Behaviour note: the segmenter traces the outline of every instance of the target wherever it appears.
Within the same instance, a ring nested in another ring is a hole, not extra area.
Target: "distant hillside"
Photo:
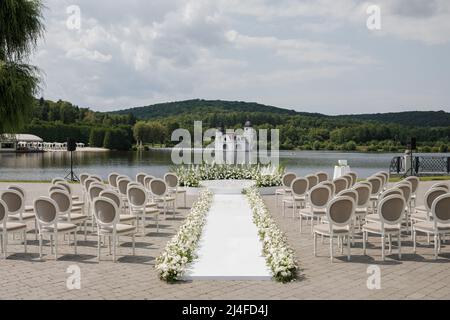
[[[112,113],[125,115],[131,113],[136,117],[142,119],[163,118],[173,116],[177,116],[185,113],[194,114],[216,113],[229,112],[254,112],[269,113],[283,115],[288,115],[301,114],[295,111],[251,102],[228,101],[216,100],[206,100],[197,99],[192,100],[164,103],[147,106],[128,109],[117,111]]]
[[[407,112],[387,113],[368,114],[348,115],[338,116],[338,118],[346,118],[354,120],[373,121],[384,123],[394,123],[403,125],[408,126],[431,127],[445,127],[450,126],[450,113],[440,110],[442,111],[411,111]]]
[[[131,114],[137,118],[147,120],[159,118],[164,118],[175,117],[186,114],[193,115],[200,115],[228,113],[232,112],[268,114],[281,116],[292,115],[303,116],[322,120],[326,119],[331,121],[334,119],[340,122],[349,120],[353,122],[367,122],[390,123],[408,126],[423,127],[446,127],[450,126],[450,113],[442,111],[417,111],[390,113],[362,114],[330,116],[317,113],[302,112],[251,102],[228,101],[216,100],[205,100],[197,99],[184,101],[164,103],[147,106],[128,109],[112,112],[113,114],[126,115]]]

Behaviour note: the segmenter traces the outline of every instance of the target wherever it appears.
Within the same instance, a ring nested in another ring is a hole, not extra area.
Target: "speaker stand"
[[[67,180],[73,182],[78,182],[80,181],[77,175],[74,173],[73,168],[73,153],[74,152],[70,151],[70,172],[65,176],[65,180]]]

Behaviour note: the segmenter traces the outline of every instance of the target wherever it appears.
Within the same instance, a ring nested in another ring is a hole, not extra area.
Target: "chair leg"
[[[7,257],[7,249],[8,239],[8,235],[5,231],[3,234],[3,251],[4,259],[8,258]]]
[[[413,253],[416,254],[416,230],[413,230]]]
[[[302,232],[302,223],[303,217],[304,216],[300,215],[300,235]]]
[[[35,239],[37,242],[38,238],[38,228],[37,219],[35,219]]]
[[[330,259],[332,263],[333,261],[333,238],[334,237],[330,236]]]
[[[384,235],[382,235],[382,259],[384,262],[385,258],[385,244],[386,240]]]
[[[113,262],[116,262],[116,236],[113,236]]]
[[[101,237],[102,236],[98,235],[98,239],[97,258],[98,262],[100,262],[101,246]]]
[[[26,254],[27,252],[27,243],[26,230],[24,230],[23,233],[24,251]]]
[[[135,234],[132,234],[132,253],[134,257],[135,255]]]
[[[84,240],[87,241],[87,219],[84,223]]]
[[[317,240],[317,235],[318,234],[314,233],[313,238],[314,239],[313,246],[313,253],[315,257],[317,256],[316,252]]]
[[[51,252],[49,253],[53,254],[53,236],[51,233],[50,238],[50,246]]]
[[[55,235],[54,240],[55,244],[54,242],[55,256],[55,260],[59,259],[58,258],[58,254],[57,256],[58,252],[57,254],[58,250],[57,251],[58,247],[58,236],[56,232]]]
[[[434,259],[437,260],[438,255],[437,250],[438,252],[438,237],[436,233],[434,236]]]
[[[42,258],[42,245],[43,239],[42,239],[43,237],[41,233],[39,236],[39,256],[41,260]]]
[[[351,248],[350,235],[348,235],[347,238],[347,254],[348,252],[347,257],[348,261],[350,261],[351,257]]]
[[[401,232],[399,232],[398,237],[398,256],[400,260],[402,256],[401,251]]]
[[[74,235],[74,252],[76,256],[77,253],[77,233],[75,230]]]
[[[366,233],[367,232],[363,231],[363,254],[366,255]]]
[[[389,254],[393,253],[392,252],[392,243],[391,234],[388,235],[389,247]]]

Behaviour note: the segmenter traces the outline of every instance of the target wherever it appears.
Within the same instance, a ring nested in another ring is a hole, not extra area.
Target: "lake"
[[[139,172],[145,172],[160,177],[171,167],[171,152],[167,150],[150,150],[152,151],[134,152],[74,152],[75,172],[79,174],[85,172],[99,175],[106,179],[107,175],[113,171],[133,177]],[[380,170],[388,170],[392,157],[401,154],[389,153],[358,153],[323,151],[280,151],[280,164],[284,165],[287,169],[300,175],[304,175],[318,171],[324,171],[332,175],[334,166],[341,159],[347,160],[352,170],[357,172],[360,177],[367,177]],[[65,176],[68,172],[68,168],[70,164],[70,157],[68,152],[48,152],[46,153],[23,154],[7,153],[0,153],[0,180],[50,180],[55,177]]]

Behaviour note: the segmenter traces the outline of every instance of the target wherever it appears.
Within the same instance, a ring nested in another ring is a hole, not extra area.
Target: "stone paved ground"
[[[444,245],[439,261],[434,261],[432,255],[432,247],[427,247],[423,236],[417,255],[413,255],[410,241],[406,236],[402,261],[397,260],[396,255],[389,256],[385,262],[381,261],[380,239],[370,237],[368,256],[362,256],[361,239],[356,239],[356,248],[352,249],[353,256],[351,262],[340,256],[331,265],[328,255],[328,244],[318,245],[319,257],[315,258],[312,253],[312,236],[307,232],[299,233],[299,222],[289,217],[282,218],[277,210],[273,196],[265,196],[265,200],[280,226],[287,234],[289,242],[296,252],[301,269],[298,281],[287,284],[281,284],[271,281],[199,281],[167,284],[159,280],[154,268],[155,259],[182,222],[187,210],[181,210],[174,219],[170,216],[162,224],[159,235],[153,228],[147,230],[147,236],[137,238],[137,247],[136,256],[120,256],[120,254],[131,254],[130,243],[125,242],[119,250],[119,262],[113,263],[107,249],[103,249],[104,254],[100,263],[96,262],[96,238],[90,235],[87,242],[79,241],[79,255],[74,256],[71,248],[64,244],[59,245],[62,256],[56,262],[52,256],[46,255],[44,261],[38,261],[38,247],[32,233],[28,234],[29,246],[29,254],[23,254],[23,246],[14,244],[9,246],[10,255],[7,260],[0,258],[0,299],[396,299],[447,299],[450,295],[450,246]],[[67,268],[75,264],[81,268],[82,289],[69,291],[66,287]],[[378,265],[381,271],[381,290],[368,290],[366,283],[368,278],[367,269],[371,265]],[[32,197],[45,194],[48,186],[44,184],[27,184],[26,187]],[[419,199],[429,186],[429,182],[420,185]],[[196,199],[189,196],[188,206]],[[1,183],[0,190],[9,184]],[[45,247],[44,252],[49,253],[49,247]]]

